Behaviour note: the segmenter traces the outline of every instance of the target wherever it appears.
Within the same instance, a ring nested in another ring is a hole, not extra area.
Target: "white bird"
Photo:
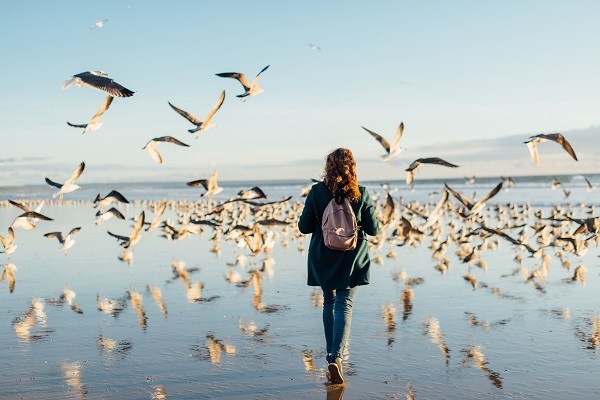
[[[405,148],[398,146],[403,133],[404,127],[403,121],[398,127],[395,134],[391,144],[384,138],[380,135],[364,127],[361,127],[370,134],[383,146],[386,151],[386,154],[380,155],[379,159],[383,161],[390,161],[401,153]]]
[[[73,124],[68,121],[67,120],[67,124],[72,127],[78,128],[82,128],[84,129],[83,133],[90,133],[100,128],[104,124],[100,120],[101,116],[107,111],[111,104],[114,97],[110,95],[108,95],[103,102],[101,106],[91,119],[89,123],[85,124]]]
[[[91,26],[90,30],[97,28],[103,28],[104,24],[109,20],[107,19],[103,19],[105,20],[101,20],[94,22],[95,23]]]
[[[122,213],[118,210],[113,207],[108,210],[109,211],[104,212],[98,211],[96,214],[95,224],[97,225],[101,225],[101,224],[109,219],[114,216],[116,218],[124,220],[125,218]]]
[[[148,227],[147,226],[146,231],[150,231],[157,228],[160,224],[161,220],[161,218],[166,209],[168,203],[164,202],[163,201],[160,205]]]
[[[320,52],[321,48],[317,45],[312,43],[309,43],[308,46],[313,50],[319,50]]]
[[[127,249],[128,248],[136,244],[142,238],[140,233],[144,224],[145,214],[143,210],[138,217],[136,223],[132,232],[129,237],[122,236],[114,234],[109,231],[108,230],[108,234],[116,238],[120,241],[120,245]]]
[[[52,221],[52,218],[47,217],[37,212],[33,211],[27,211],[16,218],[10,226],[13,228],[18,228],[26,230],[33,230],[36,226],[36,221],[41,220]]]
[[[468,209],[459,215],[466,217],[477,215],[481,211],[486,207],[486,202],[493,197],[498,194],[498,193],[502,187],[503,183],[501,182],[493,188],[486,196],[477,201],[472,201],[468,199],[464,196],[455,190],[451,188],[445,183],[445,188]]]
[[[241,98],[248,96],[255,96],[265,91],[258,86],[259,77],[261,73],[268,69],[270,65],[268,65],[259,72],[250,84],[245,74],[235,72],[217,73],[216,75],[220,77],[230,78],[237,79],[242,85],[244,87],[245,93],[235,96]]]
[[[100,194],[97,195],[94,201],[94,208],[98,207],[102,209],[108,206],[114,202],[120,202],[124,203],[129,204],[129,202],[122,194],[115,190],[113,190],[103,197],[100,197]]]
[[[536,165],[539,165],[540,161],[537,147],[538,143],[542,143],[548,140],[554,141],[560,145],[574,160],[578,161],[577,157],[573,149],[569,143],[563,135],[559,133],[552,134],[540,134],[532,136],[526,141],[523,143],[526,143],[529,149],[532,159]]]
[[[0,242],[5,250],[1,251],[0,252],[1,253],[3,252],[7,254],[13,254],[17,247],[18,246],[14,244],[14,231],[12,227],[8,227],[8,232],[5,238],[0,235]]]
[[[453,168],[455,168],[459,166],[446,161],[437,157],[432,157],[430,158],[420,158],[412,162],[406,170],[407,174],[406,181],[407,185],[411,185],[414,180],[414,171],[422,164],[435,164]]]
[[[81,162],[77,167],[71,176],[64,184],[60,184],[53,181],[46,177],[45,180],[48,184],[59,189],[57,193],[53,194],[53,198],[60,196],[64,195],[65,193],[69,193],[81,187],[74,183],[81,175],[85,167],[85,163]]]
[[[162,137],[158,137],[150,140],[142,149],[147,151],[150,155],[158,164],[162,164],[163,160],[161,154],[157,151],[157,146],[159,142],[169,142],[181,146],[186,147],[190,146],[178,140],[171,136],[164,136]]]
[[[81,229],[81,227],[74,227],[66,236],[61,232],[51,232],[44,234],[45,237],[50,238],[56,238],[62,246],[57,250],[64,251],[65,255],[66,255],[68,249],[69,249],[73,246],[75,242],[72,237],[76,235]]]
[[[97,71],[87,71],[75,75],[70,79],[64,82],[62,86],[63,91],[74,84],[79,87],[86,86],[96,90],[106,92],[112,96],[117,97],[128,97],[133,96],[134,92],[126,88],[107,77],[108,75],[106,72],[99,70]]]
[[[189,182],[188,181],[186,185],[196,187],[203,186],[207,191],[200,195],[202,196],[206,195],[210,197],[219,193],[224,189],[218,185],[217,180],[218,172],[214,171],[212,176],[208,179],[202,179],[194,181]]]
[[[212,123],[212,119],[223,103],[225,98],[225,91],[222,92],[214,107],[206,116],[204,121],[200,121],[197,117],[183,110],[176,107],[172,104],[168,102],[172,109],[185,118],[197,127],[194,129],[189,129],[188,132],[193,133],[198,132],[195,137],[196,139],[199,137],[200,133],[216,126],[216,124]]]

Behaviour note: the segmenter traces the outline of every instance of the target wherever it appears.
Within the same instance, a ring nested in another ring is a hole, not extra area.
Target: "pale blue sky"
[[[571,132],[600,125],[600,24],[600,1],[383,1],[379,2],[255,1],[206,2],[202,1],[18,1],[4,4],[0,34],[4,56],[0,68],[4,83],[0,103],[0,131],[5,139],[0,149],[0,186],[43,183],[43,176],[64,181],[81,160],[88,164],[80,182],[151,180],[185,181],[205,177],[218,168],[222,180],[308,178],[320,175],[324,154],[339,146],[349,147],[358,159],[360,179],[404,179],[404,169],[417,157],[439,156],[462,166],[459,170],[423,168],[418,177],[446,176],[600,172],[600,164],[592,160],[599,149],[583,139],[572,143],[581,161],[576,163],[549,143],[542,151],[542,168],[534,166],[522,141],[534,133]],[[62,82],[78,72],[100,69],[108,72],[110,77],[137,93],[131,98],[115,100],[103,119],[104,127],[86,136],[64,122],[86,123],[103,101],[104,94],[85,88],[60,89]],[[213,121],[218,125],[195,140],[186,130],[192,126],[168,107],[168,101],[203,118],[224,89],[228,97]],[[402,143],[407,149],[392,166],[376,160],[383,148],[359,127],[363,125],[390,139],[401,120],[406,127]],[[490,163],[489,155],[478,161],[476,155],[481,146],[470,149],[470,139],[489,139],[491,144],[511,135],[515,138],[514,159]],[[267,64],[271,66],[261,77],[262,94],[243,103],[234,96],[244,92],[237,81],[216,77],[215,73],[233,71],[254,75]],[[189,149],[162,144],[164,164],[156,165],[142,148],[150,138],[171,135],[191,145]],[[93,22],[108,18],[104,28],[89,30]],[[323,51],[310,50],[308,43],[318,44]]]

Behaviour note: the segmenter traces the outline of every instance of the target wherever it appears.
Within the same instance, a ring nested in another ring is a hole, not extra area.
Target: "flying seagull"
[[[435,164],[455,168],[460,166],[448,162],[444,160],[437,157],[433,157],[431,158],[420,158],[416,160],[406,169],[407,173],[406,181],[407,185],[411,185],[414,180],[414,170],[422,164]]]
[[[222,91],[220,96],[212,110],[207,114],[204,121],[200,121],[197,117],[183,110],[176,107],[168,101],[170,107],[197,127],[194,129],[189,129],[188,132],[192,133],[199,132],[195,137],[197,139],[202,131],[207,130],[216,126],[216,125],[212,123],[212,119],[215,114],[219,109],[223,103],[225,98],[225,91]]]
[[[79,87],[86,86],[97,90],[106,92],[115,97],[128,97],[133,96],[134,92],[124,87],[108,77],[108,74],[103,71],[100,70],[96,71],[87,71],[75,75],[70,79],[64,82],[62,86],[63,91],[74,84]]]
[[[5,238],[0,235],[0,242],[5,250],[0,251],[1,254],[3,252],[7,254],[11,254],[15,251],[17,247],[18,246],[14,244],[14,231],[12,227],[8,227],[6,238]]]
[[[383,146],[386,151],[386,154],[380,155],[379,159],[383,161],[390,161],[401,153],[405,148],[398,146],[403,133],[404,127],[403,121],[398,127],[395,134],[394,138],[391,144],[384,138],[380,135],[364,127],[361,127],[372,136]]]
[[[596,186],[591,183],[585,176],[584,179],[586,183],[586,189],[589,193],[590,192],[596,189]]]
[[[52,221],[53,219],[43,215],[35,211],[27,211],[16,218],[10,226],[14,228],[19,228],[27,230],[33,230],[36,226],[35,222],[39,220]]]
[[[257,186],[255,186],[247,190],[241,190],[236,194],[242,199],[247,199],[252,200],[256,199],[265,198],[267,197],[265,193]]]
[[[57,193],[53,194],[53,199],[61,195],[61,200],[63,194],[71,192],[81,187],[74,183],[79,177],[82,173],[85,167],[85,163],[81,162],[77,167],[70,178],[63,184],[57,183],[53,181],[46,177],[45,180],[48,184],[59,189]]]
[[[109,20],[107,19],[103,19],[105,20],[101,20],[94,22],[94,23],[90,28],[90,30],[97,28],[103,28],[104,24]]]
[[[106,195],[107,196],[101,197],[99,193],[94,200],[94,208],[98,207],[100,208],[104,208],[115,202],[129,203],[129,201],[121,194],[117,190],[113,190]]]
[[[486,196],[475,202],[471,201],[461,194],[455,190],[451,188],[445,183],[445,188],[457,199],[468,209],[460,215],[466,218],[467,217],[476,215],[485,208],[487,200],[488,200],[497,195],[501,188],[502,188],[503,182],[499,182]]]
[[[83,133],[91,132],[100,128],[104,124],[100,121],[100,117],[108,110],[114,98],[112,95],[108,95],[103,102],[101,106],[91,119],[89,123],[85,124],[73,124],[67,121],[67,124],[72,127],[78,128],[82,128],[84,129]]]
[[[161,154],[157,151],[157,146],[159,142],[169,142],[181,146],[186,147],[190,146],[178,140],[171,136],[164,136],[162,137],[158,137],[150,140],[142,149],[147,151],[151,156],[158,164],[162,164],[163,160]]]
[[[143,210],[138,217],[136,223],[132,232],[129,237],[114,234],[109,231],[107,231],[110,236],[117,238],[120,242],[119,244],[126,249],[136,244],[141,238],[141,234],[140,232],[144,224],[145,214]]]
[[[250,84],[245,74],[234,72],[217,73],[216,75],[220,77],[230,78],[237,79],[241,83],[245,90],[245,93],[235,96],[241,98],[248,96],[255,96],[263,92],[264,90],[258,86],[258,82],[260,74],[269,68],[269,64],[258,73],[251,84]]]
[[[72,247],[75,242],[72,237],[78,233],[81,229],[81,227],[74,227],[66,236],[61,232],[51,232],[44,234],[45,237],[50,238],[56,238],[62,246],[58,249],[64,251],[65,255],[66,255],[68,249]]]
[[[217,182],[218,172],[214,171],[212,176],[208,179],[203,179],[187,182],[188,186],[196,187],[203,186],[207,192],[202,193],[201,196],[205,196],[206,195],[210,197],[219,193],[223,190],[223,187],[220,187]]]
[[[105,212],[99,211],[96,213],[95,225],[99,225],[106,221],[112,217],[116,217],[116,218],[124,220],[125,218],[121,212],[112,206],[108,211]]]
[[[320,52],[321,48],[317,45],[312,43],[309,43],[308,46],[313,50],[319,50]]]
[[[561,145],[564,150],[575,160],[578,161],[577,157],[573,149],[569,143],[563,135],[559,133],[552,134],[540,134],[532,136],[526,141],[523,143],[526,143],[529,149],[532,159],[537,166],[540,162],[537,146],[539,142],[540,143],[550,140],[555,142]]]

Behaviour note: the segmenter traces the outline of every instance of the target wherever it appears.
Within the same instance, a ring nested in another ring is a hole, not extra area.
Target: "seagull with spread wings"
[[[447,167],[456,168],[460,166],[448,162],[440,158],[436,157],[431,158],[420,158],[412,162],[408,168],[406,169],[407,173],[406,181],[407,185],[411,185],[414,180],[414,171],[422,164],[434,164],[441,165]]]
[[[75,242],[72,236],[75,236],[81,229],[81,227],[74,227],[66,236],[61,232],[50,232],[43,235],[49,239],[56,238],[62,246],[57,250],[62,251],[66,254],[68,249],[72,247]]]
[[[120,202],[124,203],[129,204],[129,202],[122,194],[115,190],[111,190],[106,196],[102,197],[98,194],[94,201],[94,208],[98,207],[102,209],[107,207],[114,202]]]
[[[457,199],[467,208],[463,213],[459,214],[465,218],[476,215],[482,211],[485,207],[487,201],[493,197],[498,194],[502,187],[503,183],[501,182],[493,188],[488,194],[479,200],[475,202],[471,201],[457,191],[451,188],[445,183],[445,188]]]
[[[96,71],[87,71],[75,75],[70,79],[64,82],[62,86],[63,91],[74,84],[79,87],[86,86],[96,90],[106,92],[112,96],[117,97],[129,97],[133,96],[134,92],[124,87],[108,77],[108,74],[103,71],[100,70]]]
[[[5,238],[0,235],[0,242],[5,250],[1,251],[0,252],[0,253],[4,253],[8,255],[14,253],[15,249],[16,251],[17,246],[14,242],[14,231],[12,227],[8,227],[6,238]]]
[[[144,225],[145,215],[144,211],[142,211],[136,220],[133,230],[129,237],[114,234],[109,231],[107,231],[110,236],[117,238],[120,242],[119,244],[126,249],[135,245],[141,238],[141,230]]]
[[[255,96],[265,91],[258,86],[259,77],[263,72],[269,68],[269,64],[259,72],[251,83],[248,81],[247,77],[243,73],[233,72],[217,73],[216,75],[220,77],[231,78],[238,80],[243,87],[246,92],[235,97],[242,98],[249,96]]]
[[[540,160],[537,147],[538,144],[545,142],[549,140],[553,141],[559,144],[574,160],[578,161],[577,157],[573,149],[570,144],[564,136],[560,133],[555,133],[553,134],[540,134],[532,136],[526,141],[524,143],[528,146],[532,159],[536,165],[540,165]]]
[[[380,155],[379,159],[383,161],[390,161],[401,153],[405,148],[398,146],[403,133],[404,127],[403,121],[398,127],[395,134],[391,144],[384,138],[380,135],[364,127],[361,127],[366,131],[382,145],[386,151],[386,154]]]
[[[103,102],[101,106],[91,119],[89,123],[85,124],[73,124],[67,121],[68,125],[75,128],[80,128],[84,129],[83,133],[90,133],[100,128],[104,124],[100,120],[101,116],[107,111],[113,101],[114,97],[110,95],[108,95]]]
[[[125,218],[121,212],[112,206],[110,209],[104,212],[100,211],[99,210],[96,214],[95,225],[100,225],[109,219],[113,217],[117,218],[118,219],[124,220]]]
[[[190,146],[182,142],[171,136],[162,136],[164,137],[159,137],[151,139],[142,149],[147,151],[150,155],[158,164],[162,164],[163,160],[162,157],[157,148],[158,142],[167,142],[175,144],[181,146],[186,147]]]
[[[53,194],[53,198],[56,198],[60,196],[61,200],[64,194],[69,193],[81,187],[74,183],[81,175],[85,167],[85,163],[81,162],[77,167],[69,179],[63,184],[57,183],[53,181],[46,177],[45,179],[46,183],[50,185],[59,189],[57,193]]]
[[[199,132],[195,135],[196,140],[199,137],[200,133],[216,126],[216,124],[212,123],[212,119],[223,103],[225,98],[225,91],[222,92],[214,107],[211,110],[205,117],[204,121],[199,120],[197,117],[183,110],[176,107],[172,104],[168,102],[172,109],[185,118],[191,123],[196,126],[196,128],[187,130],[191,133]]]
[[[223,190],[223,187],[220,187],[217,182],[218,172],[214,171],[212,176],[208,179],[203,179],[187,182],[187,186],[197,187],[201,186],[205,188],[206,192],[202,193],[201,196],[205,196],[206,195],[210,197],[219,193]]]

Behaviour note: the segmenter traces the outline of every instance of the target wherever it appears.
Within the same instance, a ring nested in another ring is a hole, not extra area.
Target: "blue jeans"
[[[331,362],[337,357],[341,357],[349,337],[351,324],[353,299],[356,289],[356,288],[349,289],[323,290],[324,303],[323,308],[323,322],[326,341],[326,349],[329,357],[328,361]]]

